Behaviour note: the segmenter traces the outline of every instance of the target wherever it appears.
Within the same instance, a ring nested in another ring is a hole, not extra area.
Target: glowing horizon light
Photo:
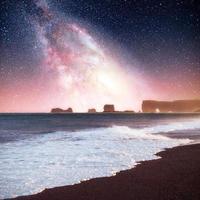
[[[91,107],[102,108],[103,104],[112,103],[119,107],[131,108],[133,103],[130,102],[134,95],[132,90],[133,86],[130,88],[130,78],[116,60],[106,52],[98,43],[96,39],[89,34],[87,30],[76,23],[62,22],[61,24],[58,20],[54,25],[55,26],[50,35],[46,33],[46,25],[37,30],[38,40],[42,45],[43,53],[44,57],[43,68],[47,69],[52,73],[56,75],[54,82],[54,85],[58,85],[60,92],[55,98],[60,98],[58,102],[64,101],[66,106],[74,107],[74,110],[85,111]],[[81,103],[76,100],[81,98]],[[37,23],[35,27],[39,27]],[[92,103],[88,101],[92,99]],[[65,105],[63,104],[58,106]],[[54,103],[59,104],[61,103]]]

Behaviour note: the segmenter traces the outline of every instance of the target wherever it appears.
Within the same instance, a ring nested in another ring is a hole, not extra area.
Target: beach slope
[[[200,200],[200,144],[192,144],[194,145],[181,146],[170,149],[156,154],[162,158],[160,159],[142,162],[134,168],[129,170],[123,171],[112,177],[98,178],[87,181],[71,186],[64,186],[51,189],[47,189],[40,193],[39,194],[15,198],[17,200],[46,200],[44,199],[53,200],[125,200]]]

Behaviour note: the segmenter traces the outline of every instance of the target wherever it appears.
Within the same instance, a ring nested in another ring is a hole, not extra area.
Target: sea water
[[[200,138],[200,115],[196,114],[116,114],[4,114],[0,115],[0,198],[7,198],[38,193],[46,188],[50,188],[58,186],[69,185],[93,178],[98,177],[112,176],[117,172],[134,167],[140,161],[155,159],[159,158],[154,154],[166,148],[170,148],[175,146],[188,144],[192,142],[198,142]]]

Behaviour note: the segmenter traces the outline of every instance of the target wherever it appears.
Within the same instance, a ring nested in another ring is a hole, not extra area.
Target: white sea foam
[[[154,154],[164,148],[168,148],[191,142],[189,139],[173,139],[161,134],[164,133],[179,130],[187,130],[200,129],[200,119],[184,122],[179,122],[136,129],[123,126],[115,126],[107,128],[97,128],[72,132],[57,132],[46,134],[37,134],[30,138],[1,144],[0,149],[0,198],[5,198],[36,193],[46,188],[77,183],[81,181],[96,177],[109,176],[113,175],[118,171],[128,169],[134,166],[138,161],[154,159],[158,158]]]
[[[139,129],[130,128],[126,126],[114,126],[108,129],[116,133],[121,134],[125,137],[139,139],[144,139],[163,140],[172,140],[172,138],[162,135],[161,134],[175,131],[192,130],[196,129],[200,129],[200,119],[194,119],[196,120],[178,122],[170,123],[171,124],[158,125],[150,127]],[[181,143],[187,143],[192,141],[188,139],[187,139],[179,139],[178,141]]]

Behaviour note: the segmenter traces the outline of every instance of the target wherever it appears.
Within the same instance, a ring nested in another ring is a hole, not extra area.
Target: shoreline
[[[46,189],[37,194],[12,198],[16,200],[46,200],[44,199],[53,200],[59,200],[63,199],[72,200],[122,200],[130,199],[139,200],[146,200],[150,199],[154,200],[158,199],[160,200],[164,199],[189,200],[195,200],[200,198],[200,144],[189,144],[187,145],[179,146],[167,149],[155,154],[159,159],[138,162],[136,166],[130,169],[118,172],[116,175],[109,177],[103,177],[87,180],[77,184]]]
[[[157,113],[153,112],[125,112],[122,111],[118,112],[97,112],[93,113],[85,112],[74,112],[70,113],[64,112],[57,113],[47,112],[0,112],[0,115],[78,115],[82,114],[85,115],[103,115],[116,114],[139,115],[172,115],[200,115],[200,112],[161,112]]]

